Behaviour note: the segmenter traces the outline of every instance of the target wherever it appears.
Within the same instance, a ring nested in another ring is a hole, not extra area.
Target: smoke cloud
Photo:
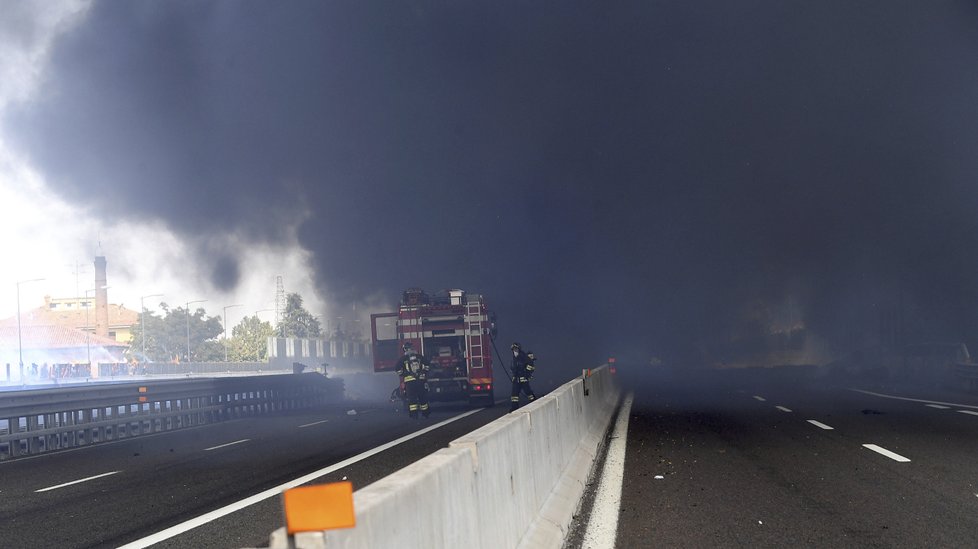
[[[977,273],[978,70],[971,55],[978,45],[978,8],[969,3],[731,2],[521,3],[271,2],[94,2],[84,19],[54,45],[39,93],[8,110],[1,122],[6,137],[36,165],[57,192],[106,218],[160,221],[191,243],[219,289],[233,288],[240,278],[242,249],[286,243],[295,235],[311,256],[324,300],[353,303],[408,287],[461,287],[485,293],[499,314],[502,334],[586,363],[626,347],[648,355],[688,356],[705,341],[729,339],[750,329],[749,310],[793,303],[804,325],[842,348],[875,333],[882,317],[895,313],[910,320],[916,337],[978,340]]]

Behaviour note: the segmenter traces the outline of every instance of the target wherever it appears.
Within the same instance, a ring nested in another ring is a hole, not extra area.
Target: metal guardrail
[[[327,379],[319,373],[249,377],[165,380],[4,392],[0,398],[0,460],[183,428],[236,418],[285,410],[306,408],[342,399],[343,381]]]

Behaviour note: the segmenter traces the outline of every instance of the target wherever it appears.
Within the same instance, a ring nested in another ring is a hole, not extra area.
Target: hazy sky
[[[273,277],[287,256],[295,277],[317,287],[316,303],[361,304],[393,300],[404,287],[462,288],[485,293],[499,315],[502,338],[524,340],[542,355],[590,364],[611,352],[668,353],[708,340],[801,322],[833,341],[848,342],[893,303],[903,303],[927,338],[978,339],[978,6],[972,2],[637,1],[633,2],[94,2],[57,19],[50,3],[1,2],[18,14],[0,16],[0,44],[35,52],[26,64],[0,58],[24,84],[0,90],[0,134],[7,165],[5,188],[18,188],[31,172],[39,189],[79,208],[73,216],[86,220],[85,247],[107,230],[120,251],[137,235],[144,253],[178,254],[195,276],[165,264],[181,294],[236,296],[257,279]],[[46,225],[62,229],[61,214],[46,212]]]

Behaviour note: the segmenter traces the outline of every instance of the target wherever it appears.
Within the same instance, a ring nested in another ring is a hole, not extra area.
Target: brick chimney
[[[109,333],[107,293],[106,259],[102,256],[96,256],[94,264],[95,266],[95,281],[96,285],[95,296],[95,317],[96,321],[95,334],[100,336],[107,337]]]

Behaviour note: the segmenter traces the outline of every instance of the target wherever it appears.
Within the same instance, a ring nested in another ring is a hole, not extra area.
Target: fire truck
[[[489,406],[493,404],[492,338],[495,334],[494,315],[488,312],[483,296],[456,289],[430,294],[418,288],[411,288],[403,292],[397,312],[371,314],[371,330],[375,372],[393,372],[405,342],[411,342],[415,350],[427,358],[431,365],[427,379],[429,401],[469,400],[469,404]],[[394,393],[403,400],[405,394],[403,384]]]

